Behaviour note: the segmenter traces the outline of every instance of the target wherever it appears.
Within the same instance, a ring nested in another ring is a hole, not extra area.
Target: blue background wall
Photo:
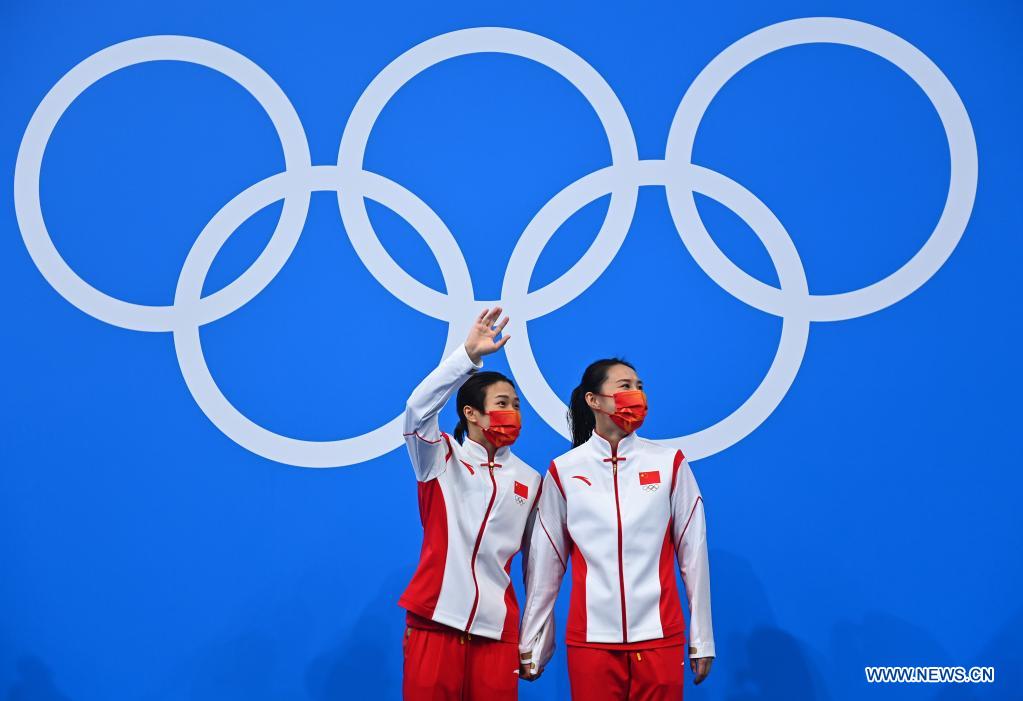
[[[61,299],[35,268],[18,231],[11,188],[18,145],[37,104],[57,80],[86,57],[121,40],[152,34],[183,34],[215,40],[249,57],[276,79],[302,118],[315,164],[334,162],[345,120],[368,82],[396,56],[429,37],[469,26],[524,28],[566,45],[603,75],[627,109],[643,158],[661,158],[674,109],[691,81],[714,56],[744,35],[780,20],[817,15],[848,17],[884,27],[915,45],[940,67],[963,99],[975,129],[980,166],[976,203],[965,235],[945,265],[913,295],[879,312],[846,321],[812,323],[806,355],[792,388],[766,422],[733,447],[693,463],[707,504],[717,658],[710,679],[685,697],[710,699],[1023,698],[1023,517],[1019,450],[1020,106],[1022,6],[1011,2],[812,2],[571,5],[375,3],[217,4],[186,1],[169,4],[6,2],[0,12],[0,157],[9,187],[0,201],[0,290],[5,377],[0,512],[0,699],[391,699],[400,697],[402,613],[395,602],[416,565],[420,536],[413,475],[403,448],[350,468],[306,469],[264,459],[229,440],[200,411],[180,375],[170,334],[130,331],[97,321]],[[699,130],[693,161],[740,182],[772,208],[795,242],[813,294],[848,292],[883,278],[917,253],[942,210],[949,178],[948,146],[935,110],[916,84],[888,62],[855,48],[816,44],[772,53],[741,72],[716,96]],[[283,168],[280,144],[264,112],[238,84],[198,65],[164,62],[126,68],[88,89],[63,116],[46,151],[41,186],[43,212],[58,249],[78,275],[112,296],[144,304],[170,304],[185,255],[207,220],[239,191]],[[361,435],[399,414],[409,391],[440,358],[447,326],[402,305],[365,270],[347,240],[332,193],[316,193],[299,246],[281,272],[249,305],[201,329],[208,363],[223,392],[253,421],[285,435],[317,441]],[[414,191],[444,219],[465,255],[479,299],[497,299],[511,248],[534,213],[562,187],[609,162],[607,139],[591,108],[569,84],[544,67],[511,56],[479,55],[451,60],[416,77],[389,103],[370,138],[366,165]],[[696,264],[673,229],[662,187],[644,187],[629,237],[608,270],[576,300],[528,325],[537,362],[554,390],[565,399],[587,361],[622,352],[639,367],[653,405],[642,434],[652,438],[690,434],[727,417],[759,385],[776,349],[782,322],[725,294]],[[743,270],[773,286],[778,276],[756,236],[726,207],[701,196],[698,208],[719,245]],[[864,665],[995,665],[995,685],[870,686]],[[608,207],[604,197],[573,216],[544,251],[530,287],[541,287],[569,268],[589,245]],[[371,216],[389,252],[421,282],[443,291],[439,268],[418,235],[390,210],[371,204]],[[278,202],[250,219],[219,254],[205,289],[213,292],[237,277],[265,246],[282,206]],[[541,470],[566,442],[524,402],[524,430],[516,452]],[[568,698],[563,647],[541,681],[521,688],[524,699]],[[486,358],[489,368],[508,369],[502,354]]]

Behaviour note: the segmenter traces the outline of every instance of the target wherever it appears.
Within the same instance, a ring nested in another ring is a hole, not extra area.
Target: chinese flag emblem
[[[640,485],[659,484],[660,482],[660,475],[658,471],[639,472]]]
[[[514,485],[514,494],[519,497],[524,498],[522,499],[528,498],[528,489],[527,485],[525,485],[515,480]]]

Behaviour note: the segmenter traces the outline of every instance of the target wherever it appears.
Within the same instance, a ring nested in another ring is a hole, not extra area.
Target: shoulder
[[[563,468],[576,466],[585,461],[588,450],[586,444],[575,447],[554,458],[551,464]]]
[[[513,453],[511,453],[507,462],[517,480],[528,481],[538,485],[542,479],[541,473],[521,459]]]
[[[663,460],[671,464],[674,469],[679,469],[680,465],[685,461],[685,456],[683,451],[675,447],[656,441],[637,436],[636,447],[640,449],[646,454],[658,460]]]
[[[548,466],[547,473],[562,495],[565,496],[565,491],[562,481],[562,474],[572,470],[585,464],[587,453],[585,444],[571,449],[554,458]]]

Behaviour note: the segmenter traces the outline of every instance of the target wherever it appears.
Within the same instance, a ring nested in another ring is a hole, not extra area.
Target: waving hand
[[[501,348],[510,338],[510,334],[505,334],[498,341],[494,340],[501,332],[509,320],[507,316],[495,327],[493,326],[503,310],[500,306],[492,310],[484,309],[474,322],[465,343],[466,350],[470,358],[477,364],[482,356],[495,352]]]

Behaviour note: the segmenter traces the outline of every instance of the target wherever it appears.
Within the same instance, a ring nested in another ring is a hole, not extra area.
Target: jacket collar
[[[488,453],[486,447],[465,435],[462,444],[462,448],[470,464],[474,468],[481,466],[485,467],[489,465],[488,458]],[[494,460],[494,467],[500,467],[507,462],[510,452],[510,446],[502,446],[495,451]]]
[[[599,454],[602,459],[608,459],[609,466],[612,455],[612,449],[609,440],[594,430],[587,442],[591,450]],[[632,453],[636,444],[637,438],[635,431],[627,434],[620,439],[615,455],[622,459],[629,457]]]

